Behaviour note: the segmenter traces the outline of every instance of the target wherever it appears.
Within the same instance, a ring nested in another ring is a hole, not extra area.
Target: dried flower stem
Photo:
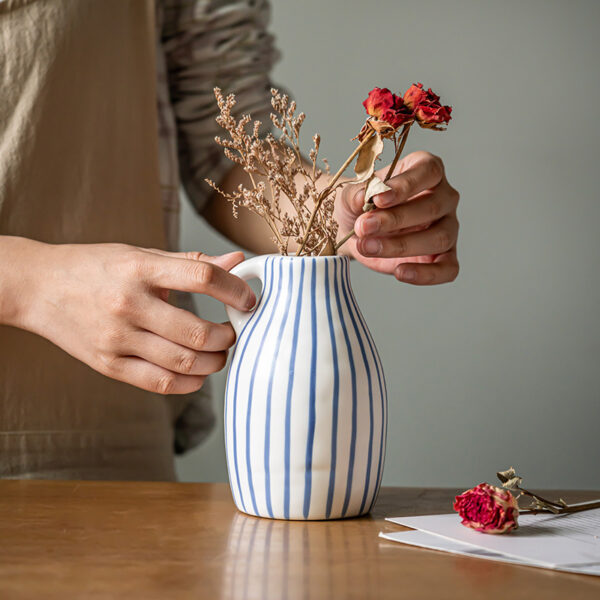
[[[388,181],[391,177],[397,164],[400,157],[404,149],[412,122],[404,125],[403,132],[402,130],[400,144],[396,151],[394,158],[391,164],[385,177],[384,182]]]
[[[511,467],[505,471],[498,472],[497,475],[504,488],[511,490],[516,490],[520,492],[520,495],[524,495],[533,499],[534,504],[520,512],[525,512],[533,514],[542,513],[564,514],[578,512],[595,508],[600,508],[600,501],[578,506],[569,506],[563,499],[559,499],[557,502],[546,499],[539,495],[520,487],[523,478],[517,475],[514,468]]]
[[[348,241],[351,237],[355,235],[355,231],[353,228],[349,233],[344,236],[337,244],[336,242],[335,249],[336,253],[343,244]]]
[[[400,157],[405,146],[411,124],[412,122],[404,125],[399,146],[398,146],[393,160],[383,181],[386,182],[390,179],[392,175]],[[335,246],[336,253],[343,244],[356,234],[355,230],[353,228],[349,233],[344,236]]]
[[[581,505],[569,505],[551,510],[548,508],[531,508],[520,510],[520,514],[537,514],[542,513],[565,514],[574,513],[597,508],[600,508],[600,501],[596,502],[588,503]],[[533,498],[537,495],[532,494]]]
[[[327,186],[322,190],[317,199],[316,203],[306,228],[306,232],[299,249],[298,250],[297,255],[301,254],[306,244],[313,222],[322,202],[329,194],[338,180],[346,169],[361,150],[375,134],[374,129],[365,137],[346,160],[329,182]]]

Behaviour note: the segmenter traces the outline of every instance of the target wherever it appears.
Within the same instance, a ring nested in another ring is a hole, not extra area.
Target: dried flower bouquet
[[[216,122],[229,134],[229,138],[215,137],[228,158],[242,167],[249,177],[250,183],[248,187],[241,184],[232,192],[223,191],[214,181],[207,179],[208,184],[230,201],[236,217],[239,207],[247,208],[263,218],[273,234],[273,240],[282,255],[288,255],[291,246],[295,246],[297,256],[333,255],[355,232],[350,232],[338,241],[338,224],[334,216],[336,191],[349,181],[340,178],[356,157],[354,184],[366,184],[364,212],[374,208],[372,197],[390,189],[385,183],[391,176],[404,148],[411,125],[416,122],[425,129],[442,130],[451,118],[451,107],[441,105],[438,96],[418,83],[412,85],[401,98],[386,88],[374,88],[363,103],[369,116],[356,138],[359,144],[332,177],[327,159],[322,159],[326,171],[318,167],[320,136],[315,133],[307,161],[303,159],[300,148],[300,131],[305,118],[305,113],[296,114],[296,103],[278,90],[271,89],[271,121],[278,135],[268,134],[262,139],[259,134],[261,121],[252,121],[251,115],[243,115],[238,121],[233,114],[236,101],[233,93],[225,97],[218,87],[214,90],[220,113]],[[375,163],[383,152],[385,139],[394,141],[395,157],[383,182],[374,175]]]

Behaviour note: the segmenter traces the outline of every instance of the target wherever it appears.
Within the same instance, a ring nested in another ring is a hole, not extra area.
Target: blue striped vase
[[[227,311],[238,337],[228,374],[225,403],[225,438],[229,478],[234,500],[239,510],[260,517],[307,520],[351,517],[368,513],[375,501],[382,478],[387,422],[387,397],[382,365],[350,286],[349,259],[341,256],[307,257],[268,255],[249,259],[230,271],[245,280],[256,278],[262,281],[262,293],[255,309],[247,314],[228,307]]]

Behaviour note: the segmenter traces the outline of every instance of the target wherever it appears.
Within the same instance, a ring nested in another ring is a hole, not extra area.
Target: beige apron
[[[124,242],[145,247],[165,247],[159,192],[156,102],[154,3],[149,0],[0,0],[0,235],[17,235],[52,243]],[[0,327],[0,476],[155,480],[174,478],[172,411],[167,399],[102,376],[42,338],[15,328]]]

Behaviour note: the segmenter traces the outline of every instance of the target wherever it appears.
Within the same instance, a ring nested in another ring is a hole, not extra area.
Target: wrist
[[[0,324],[7,325],[29,330],[33,329],[34,316],[40,280],[43,275],[41,267],[41,260],[52,249],[51,245],[22,237],[10,236],[0,236]]]

